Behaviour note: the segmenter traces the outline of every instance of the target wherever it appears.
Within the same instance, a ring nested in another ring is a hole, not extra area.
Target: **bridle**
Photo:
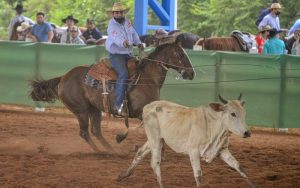
[[[159,60],[151,59],[147,57],[142,57],[144,58],[138,58],[142,61],[143,59],[148,60],[151,62],[153,62],[161,66],[164,70],[168,71],[171,68],[179,68],[183,70],[180,71],[180,75],[183,76],[183,74],[184,74],[186,70],[190,69],[194,69],[193,68],[192,66],[191,68],[182,66],[176,65],[169,63],[168,63],[164,61]],[[180,59],[180,54],[179,56],[177,52],[175,52],[175,56],[176,55],[178,59]],[[179,63],[181,64],[183,63],[179,60]],[[170,67],[167,67],[168,66]]]

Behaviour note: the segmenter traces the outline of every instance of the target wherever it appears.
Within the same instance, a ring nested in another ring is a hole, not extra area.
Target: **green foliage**
[[[255,21],[261,9],[266,7],[272,0],[254,0],[250,1],[242,0],[238,1],[234,0],[177,0],[178,8],[178,29],[200,35],[201,37],[218,36],[228,36],[231,31],[236,29],[253,33],[257,32]],[[75,18],[79,19],[79,25],[84,27],[87,18],[95,18],[97,27],[105,34],[109,18],[106,12],[110,9],[115,1],[122,1],[130,10],[127,16],[133,23],[134,19],[134,0],[54,0],[2,0],[0,3],[0,39],[6,39],[7,33],[7,27],[10,20],[15,14],[13,9],[17,2],[22,2],[27,10],[24,14],[34,20],[35,20],[35,15],[38,11],[42,11],[46,13],[46,17],[48,21],[57,25],[63,25],[61,20],[67,16],[72,14]],[[300,5],[299,0],[282,0],[280,2],[283,7],[281,16],[280,14],[281,27],[289,29],[297,18],[296,14],[300,9]],[[160,22],[151,9],[149,13],[149,24],[159,24]]]
[[[8,37],[8,26],[10,22],[10,18],[13,16],[14,12],[14,11],[11,6],[12,5],[9,5],[7,1],[0,1],[0,33],[0,38],[7,39]]]

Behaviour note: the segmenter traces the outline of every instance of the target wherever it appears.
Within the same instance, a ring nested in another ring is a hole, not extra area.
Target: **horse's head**
[[[23,21],[20,22],[18,21],[14,24],[13,28],[12,33],[9,39],[10,40],[18,40],[19,38],[17,28],[20,27]]]
[[[168,68],[171,68],[175,70],[182,75],[183,79],[187,79],[192,80],[195,76],[195,72],[191,62],[188,56],[185,51],[181,46],[180,42],[176,36],[168,36],[157,41],[157,47],[155,51],[157,51],[158,59],[162,61],[164,66]]]

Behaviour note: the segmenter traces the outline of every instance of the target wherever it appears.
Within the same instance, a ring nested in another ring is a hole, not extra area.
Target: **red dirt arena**
[[[130,131],[126,140],[118,145],[115,140],[115,135],[126,129],[121,120],[108,120],[104,119],[102,129],[104,135],[117,151],[118,155],[105,151],[98,141],[94,139],[102,152],[96,153],[79,137],[79,127],[76,118],[64,108],[48,109],[43,113],[34,112],[33,108],[9,105],[0,105],[0,187],[10,187],[27,188],[44,187],[99,188],[122,188],[150,188],[159,186],[150,166],[150,155],[138,166],[132,176],[120,182],[116,181],[118,174],[129,166],[135,154],[136,147],[141,145],[147,140],[143,128],[138,128],[139,124],[137,120],[130,120]],[[250,178],[261,188],[295,188],[300,187],[300,135],[296,130],[292,133],[278,133],[268,129],[268,131],[260,130],[253,130],[251,138],[243,139],[232,135],[230,139],[230,150],[244,168]],[[188,155],[177,154],[167,148],[161,167],[164,186],[168,188],[196,187]],[[235,171],[231,169],[217,157],[211,164],[202,163],[203,176],[202,188],[243,188],[248,186],[245,180]]]

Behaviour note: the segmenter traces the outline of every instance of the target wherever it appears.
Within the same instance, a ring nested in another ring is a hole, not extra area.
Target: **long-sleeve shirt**
[[[300,19],[296,20],[296,21],[292,27],[291,27],[289,31],[288,36],[290,36],[296,31],[294,30],[300,29]]]
[[[17,15],[17,16],[13,18],[10,22],[9,26],[8,27],[8,38],[9,40],[13,32],[13,28],[16,23],[18,22],[22,22],[26,21],[29,22],[30,25],[33,25],[34,23],[31,19],[26,17],[22,15]]]
[[[109,25],[107,31],[108,36],[105,43],[106,49],[109,53],[114,54],[131,54],[132,52],[132,44],[136,45],[141,44],[141,42],[137,33],[129,21],[130,20],[125,19],[124,23],[122,24],[119,23],[112,18],[109,22]],[[127,40],[130,46],[129,48],[125,48],[123,44],[125,40]]]
[[[263,48],[263,54],[273,54],[277,55],[284,54],[285,52],[285,46],[284,42],[276,37],[274,37],[270,39],[265,42]]]
[[[256,21],[256,25],[258,26],[265,16],[269,14],[270,12],[271,11],[267,8],[265,9],[264,9],[261,11],[259,16],[257,20]]]
[[[267,25],[272,26],[270,27],[277,29],[275,30],[279,30],[281,29],[280,27],[280,23],[279,18],[278,16],[274,16],[270,13],[271,14],[266,15],[260,23],[258,27],[259,30],[262,30],[263,27]]]

